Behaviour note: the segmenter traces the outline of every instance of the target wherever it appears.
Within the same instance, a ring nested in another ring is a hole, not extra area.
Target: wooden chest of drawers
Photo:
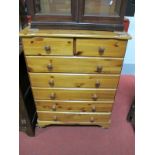
[[[45,30],[31,29],[25,28],[20,34],[23,44],[26,62],[32,89],[33,95],[35,101],[38,117],[37,125],[41,127],[53,124],[67,124],[90,125],[99,125],[105,128],[109,128],[112,110],[121,71],[126,48],[127,42],[130,37],[127,33],[123,32],[86,31],[82,30]]]

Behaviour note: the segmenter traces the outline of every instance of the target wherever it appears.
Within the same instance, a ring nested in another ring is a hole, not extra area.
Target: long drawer
[[[73,39],[63,38],[47,38],[39,37],[36,37],[32,38],[22,38],[23,44],[25,55],[73,55]]]
[[[46,100],[36,100],[35,102],[37,110],[40,111],[59,111],[63,112],[64,111],[81,112],[111,112],[112,110],[113,101],[82,101],[64,101],[58,100],[54,101]]]
[[[47,112],[43,111],[37,111],[38,117],[39,120],[42,121],[48,121],[63,122],[67,123],[68,122],[93,122],[91,123],[96,122],[108,122],[110,118],[111,114],[112,113],[82,113],[76,112],[78,113],[68,112],[57,112],[45,111]]]
[[[40,57],[38,56],[27,56],[26,58],[29,72],[56,72],[75,73],[106,73],[110,74],[117,73],[117,74],[121,72],[121,68],[123,60],[122,58],[111,58],[85,57],[67,57],[49,56]]]
[[[76,42],[76,55],[81,56],[95,56],[112,57],[124,57],[125,52],[126,48],[127,41],[125,40],[109,39],[77,39]]]
[[[80,121],[76,122],[67,122],[53,121],[43,121],[37,120],[37,126],[42,127],[43,127],[54,124],[61,125],[98,125],[103,127],[104,128],[109,128],[110,126],[111,121],[110,120],[106,121],[98,122],[78,122]]]
[[[46,87],[65,88],[116,88],[119,80],[119,75],[112,75],[94,74],[74,74],[56,73],[29,73],[31,84],[32,87]]]
[[[67,89],[61,88],[39,88],[33,87],[32,89],[35,100],[54,100],[102,100],[106,99],[113,100],[115,96],[115,93],[116,89],[100,89],[102,88],[97,89],[93,89],[89,88],[90,89],[78,88],[65,88]]]

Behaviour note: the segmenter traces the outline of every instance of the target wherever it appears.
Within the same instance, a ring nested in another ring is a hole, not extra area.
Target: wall
[[[128,33],[132,36],[132,40],[129,40],[128,43],[126,53],[124,60],[123,68],[122,70],[122,74],[130,74],[134,75],[135,73],[135,17],[125,17],[129,19],[130,23],[128,31]]]

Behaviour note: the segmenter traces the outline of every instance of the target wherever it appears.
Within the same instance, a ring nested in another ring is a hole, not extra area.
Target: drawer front
[[[25,55],[73,55],[73,39],[54,38],[23,38],[23,44]]]
[[[36,103],[36,107],[38,111],[57,111],[64,112],[62,111],[75,112],[111,112],[112,110],[113,101],[57,101],[41,100],[36,100],[35,103]]]
[[[106,73],[111,74],[115,73],[117,74],[121,72],[121,70],[123,59],[121,58],[109,59],[111,58],[100,58],[94,57],[96,58],[86,57],[79,57],[81,58],[75,57],[58,57],[54,56],[48,57],[49,56],[39,57],[27,56],[26,58],[28,66],[28,70],[31,72],[53,72],[77,73]]]
[[[124,57],[125,52],[127,43],[127,41],[123,40],[107,39],[77,39],[76,44],[76,55],[79,56],[94,56],[116,57]]]
[[[119,75],[112,75],[88,74],[72,74],[54,73],[30,73],[31,86],[34,87],[47,87],[64,88],[116,88],[119,80]],[[67,81],[69,82],[66,82]]]
[[[52,112],[48,111],[44,112],[40,111],[37,111],[38,115],[38,119],[41,121],[49,121],[64,122],[68,123],[69,122],[93,122],[91,123],[100,122],[108,122],[110,119],[111,113],[81,113],[65,112]]]
[[[108,99],[113,100],[115,96],[115,93],[116,89],[83,89],[82,88],[76,89],[70,88],[66,89],[60,88],[34,88],[33,86],[33,93],[35,100],[44,100],[48,99],[55,100],[101,100]]]

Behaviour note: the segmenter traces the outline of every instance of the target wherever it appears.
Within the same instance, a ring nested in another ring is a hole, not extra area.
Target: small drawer
[[[48,121],[63,122],[67,123],[76,122],[85,123],[83,122],[88,123],[88,122],[90,123],[103,122],[101,123],[105,122],[108,122],[110,119],[111,113],[84,113],[76,112],[78,113],[72,112],[55,112],[45,111],[47,112],[41,111],[37,111],[38,116],[38,120],[41,121]]]
[[[126,48],[127,42],[126,40],[107,39],[77,39],[76,42],[76,51],[75,55],[80,56],[93,56],[110,57],[124,57],[125,52]]]
[[[116,89],[100,89],[102,88],[96,89],[91,88],[93,89],[75,88],[56,88],[39,88],[33,87],[32,89],[35,100],[68,100],[92,100],[92,101],[108,99],[110,100],[114,100]]]
[[[49,56],[40,57],[36,56],[27,56],[26,58],[29,72],[48,72],[67,73],[92,73],[103,74],[101,73],[110,74],[119,74],[121,71],[123,60],[122,58],[111,58],[85,57],[67,57]]]
[[[112,111],[113,101],[64,101],[58,100],[54,101],[46,100],[36,100],[35,102],[37,110],[40,111],[56,111],[61,112],[65,111],[72,112],[110,112]]]
[[[116,88],[119,80],[119,75],[112,75],[94,74],[74,74],[56,73],[29,73],[31,84],[32,87],[45,87],[64,88]],[[66,82],[67,81],[69,82]]]
[[[36,37],[32,38],[24,38],[22,39],[23,43],[24,51],[25,55],[73,55],[73,39],[59,38],[51,38]]]

